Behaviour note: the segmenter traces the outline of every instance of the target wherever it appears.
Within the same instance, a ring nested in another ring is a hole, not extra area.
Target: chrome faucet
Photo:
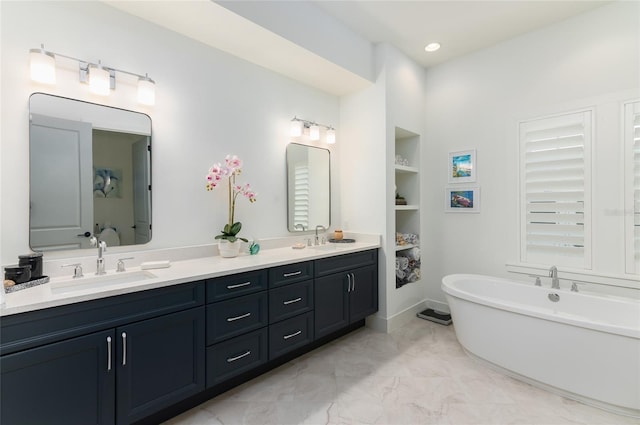
[[[559,280],[557,276],[557,268],[556,266],[552,266],[549,270],[549,277],[551,277],[552,281],[551,289],[560,289],[559,282]]]
[[[318,228],[321,228],[323,232],[326,232],[326,228],[325,227],[321,225],[317,225],[315,229],[315,245],[318,246],[319,244]]]
[[[105,241],[97,240],[94,235],[90,240],[91,245],[98,248],[98,253],[96,275],[101,275],[106,274],[105,267],[105,261],[103,257],[103,253],[107,251],[107,246]]]

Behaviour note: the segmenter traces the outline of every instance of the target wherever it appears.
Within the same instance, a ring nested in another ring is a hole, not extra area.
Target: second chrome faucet
[[[554,289],[560,289],[559,283],[559,279],[557,275],[558,270],[556,266],[552,266],[549,270],[549,277],[551,277],[552,285],[551,283],[551,288]]]

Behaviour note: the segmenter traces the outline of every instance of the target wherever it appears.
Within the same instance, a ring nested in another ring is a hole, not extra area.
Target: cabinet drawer
[[[313,280],[306,281],[280,287],[269,291],[269,323],[273,323],[313,310]]]
[[[269,359],[273,359],[293,350],[313,342],[313,312],[306,313],[269,326]]]
[[[207,305],[207,345],[211,344],[266,326],[268,323],[267,307],[268,308],[267,291],[233,299],[213,304]]]
[[[315,276],[324,276],[330,274],[344,271],[363,266],[374,264],[377,262],[377,249],[365,251],[320,259],[315,261]]]
[[[267,289],[267,277],[268,275],[266,270],[258,270],[260,271],[249,272],[216,278],[206,279],[206,301],[209,303],[249,294]]]
[[[291,283],[307,280],[313,278],[313,262],[309,261],[276,267],[269,269],[269,287],[273,288]]]
[[[267,361],[267,327],[259,330],[227,340],[207,348],[206,359],[207,363],[206,368],[206,383],[207,387],[211,387],[236,375],[246,372]]]

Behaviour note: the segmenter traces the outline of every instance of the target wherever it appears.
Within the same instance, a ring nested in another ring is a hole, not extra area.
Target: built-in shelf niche
[[[406,199],[406,205],[395,205],[395,233],[420,235],[420,135],[396,126],[395,131],[395,138],[394,173],[396,193]],[[395,249],[397,257],[411,257],[414,252],[413,248],[419,248],[419,242],[400,245],[396,241]],[[396,287],[399,288],[414,281],[407,281],[407,276],[416,276],[411,274],[413,269],[408,269],[402,278],[396,272]],[[407,163],[398,163],[397,158],[398,154],[402,158],[407,160]],[[410,264],[416,264],[419,269],[420,261],[411,261]]]

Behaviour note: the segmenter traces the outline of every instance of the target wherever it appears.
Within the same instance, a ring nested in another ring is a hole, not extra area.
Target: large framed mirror
[[[330,157],[330,150],[290,142],[286,150],[287,176],[288,220],[288,230],[292,232],[300,232],[315,229],[319,224],[328,229],[331,223]]]
[[[90,248],[90,237],[94,236],[112,246],[146,244],[151,238],[151,119],[147,114],[41,93],[35,93],[30,96],[29,166],[30,172],[30,246],[35,251],[46,251]]]

